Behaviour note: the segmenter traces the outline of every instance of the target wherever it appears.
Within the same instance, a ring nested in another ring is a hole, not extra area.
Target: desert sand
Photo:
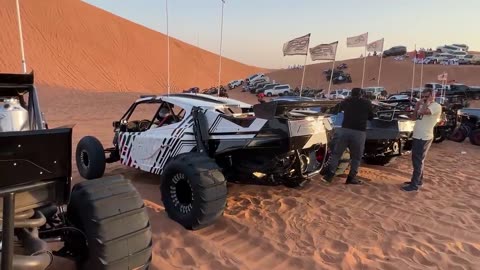
[[[188,231],[168,218],[161,202],[158,176],[116,164],[108,164],[106,175],[122,174],[132,180],[143,197],[148,208],[154,235],[153,269],[423,269],[480,269],[480,213],[478,161],[480,157],[480,148],[472,146],[468,141],[461,143],[446,141],[440,144],[433,145],[427,159],[424,186],[419,193],[405,193],[400,190],[401,183],[409,180],[411,169],[410,156],[401,157],[388,167],[362,165],[359,175],[367,184],[360,186],[346,186],[340,177],[331,185],[323,184],[317,177],[303,189],[234,184],[228,184],[229,194],[224,216],[211,226],[198,231]],[[51,127],[74,123],[74,148],[81,137],[87,135],[97,136],[105,146],[111,146],[112,134],[111,122],[121,116],[138,94],[94,93],[47,88],[40,88],[42,105]],[[253,95],[241,93],[239,89],[229,91],[232,97],[252,102]],[[83,181],[74,167],[73,182]],[[56,93],[52,99],[50,93]]]
[[[303,189],[234,184],[229,184],[229,197],[224,216],[211,226],[198,231],[188,231],[168,218],[161,203],[158,176],[114,164],[107,165],[107,175],[123,174],[131,180],[144,198],[149,210],[153,232],[154,244],[152,269],[430,269],[480,269],[480,181],[479,172],[480,148],[472,145],[467,141],[463,143],[445,142],[433,145],[427,160],[423,189],[417,193],[405,193],[399,190],[402,183],[409,180],[411,171],[410,156],[400,158],[388,167],[362,165],[359,175],[367,183],[362,186],[345,186],[342,178],[329,185],[323,184],[317,177]],[[166,89],[165,36],[76,0],[21,0],[28,68],[36,71],[42,109],[51,128],[74,123],[73,150],[81,136],[92,135],[98,137],[106,147],[110,147],[113,134],[111,123],[119,118],[141,93],[164,93]],[[172,39],[172,79],[175,91],[193,86],[207,87],[216,84],[218,55]],[[2,27],[0,54],[0,72],[20,72],[18,41],[15,22],[14,1],[0,0],[0,23]],[[385,60],[382,85],[394,91],[398,88],[408,88],[411,77],[410,63]],[[479,84],[479,67],[459,67],[425,66],[425,81],[434,80],[436,75],[446,70],[458,81]],[[263,69],[224,59],[224,81],[243,77]],[[271,74],[272,78],[295,85],[300,83],[301,70],[282,70]],[[329,68],[329,64],[307,66],[306,86],[316,87],[321,70]],[[356,59],[347,62],[355,83],[359,82],[361,60]],[[254,96],[236,89],[229,92],[230,96],[252,103],[257,102]],[[375,62],[369,58],[367,62],[367,79],[376,76]],[[73,157],[73,182],[85,181],[77,174]]]

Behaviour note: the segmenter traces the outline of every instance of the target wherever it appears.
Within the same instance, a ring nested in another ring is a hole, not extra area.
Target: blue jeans
[[[423,183],[423,176],[424,162],[430,147],[432,143],[432,140],[422,140],[414,138],[412,144],[412,158],[413,172],[410,185],[417,187],[418,185]]]
[[[329,168],[330,173],[334,174],[338,166],[339,161],[342,155],[348,146],[351,155],[349,178],[353,178],[357,175],[361,162],[362,156],[363,156],[366,138],[366,132],[345,128],[339,128],[335,130],[333,141],[334,146],[333,147],[332,155]]]

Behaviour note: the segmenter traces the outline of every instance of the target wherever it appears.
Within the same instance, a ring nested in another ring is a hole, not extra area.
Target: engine
[[[6,98],[4,99],[0,98],[0,132],[21,131],[29,130],[28,111],[20,105],[18,98]]]

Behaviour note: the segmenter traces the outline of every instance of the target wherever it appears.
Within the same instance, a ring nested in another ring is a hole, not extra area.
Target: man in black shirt
[[[333,149],[332,156],[329,162],[328,170],[324,178],[325,181],[330,182],[333,180],[340,158],[348,146],[351,158],[351,168],[345,184],[362,184],[360,180],[355,179],[360,165],[364,150],[366,134],[367,121],[373,119],[373,108],[370,100],[363,98],[363,90],[359,88],[352,88],[351,97],[347,98],[339,104],[339,112],[344,111],[344,117],[342,127],[335,130],[334,139],[335,143]]]

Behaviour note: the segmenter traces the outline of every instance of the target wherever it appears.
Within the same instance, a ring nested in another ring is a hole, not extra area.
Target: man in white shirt
[[[422,91],[421,99],[416,104],[414,116],[416,120],[413,132],[412,153],[413,174],[410,182],[405,182],[406,186],[401,187],[405,191],[417,191],[419,186],[423,185],[423,176],[424,162],[434,137],[434,128],[438,121],[442,112],[442,106],[434,101],[433,89],[426,89]]]

